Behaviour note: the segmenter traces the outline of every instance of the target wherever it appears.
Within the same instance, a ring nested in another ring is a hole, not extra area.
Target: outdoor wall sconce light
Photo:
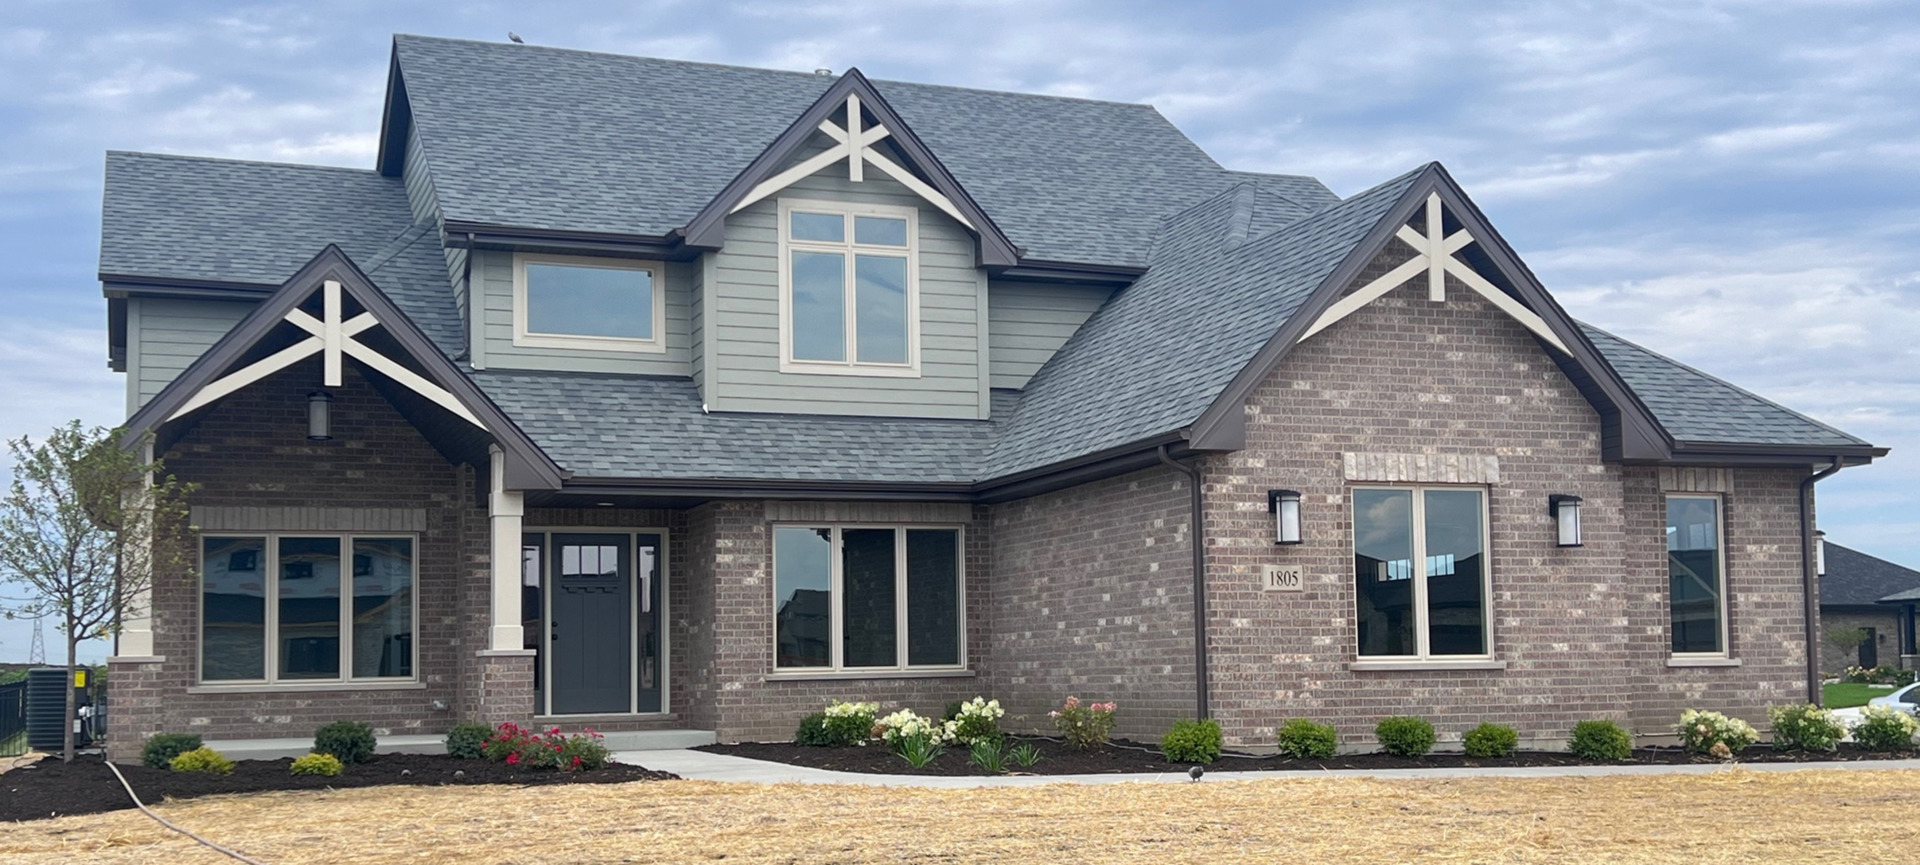
[[[1817,530],[1813,533],[1815,538],[1816,575],[1824,577],[1826,573],[1825,548],[1825,531]]]
[[[1576,547],[1582,545],[1580,514],[1580,504],[1582,500],[1579,496],[1555,494],[1549,496],[1549,514],[1555,518],[1557,529],[1557,544],[1561,547]]]
[[[1293,490],[1269,490],[1269,510],[1275,517],[1276,544],[1298,544],[1302,542],[1301,521],[1301,493]]]
[[[332,437],[330,431],[330,407],[332,396],[323,390],[310,393],[308,397],[308,414],[309,428],[307,437],[311,441],[329,441]]]

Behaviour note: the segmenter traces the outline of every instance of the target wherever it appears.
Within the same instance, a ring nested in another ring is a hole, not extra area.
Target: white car
[[[1902,709],[1911,713],[1920,714],[1920,681],[1895,690],[1889,694],[1871,699],[1868,705],[1881,707]]]

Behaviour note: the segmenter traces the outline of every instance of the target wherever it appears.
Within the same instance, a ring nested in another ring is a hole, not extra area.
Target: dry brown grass
[[[1874,771],[1745,772],[1738,769],[1707,775],[1531,779],[1383,780],[1321,779],[1237,782],[1215,776],[1202,783],[947,790],[678,782],[539,788],[386,788],[193,800],[163,807],[167,818],[273,865],[415,862],[512,863],[1109,862],[1170,863],[1270,862],[1630,863],[1914,863],[1920,840],[1920,772]],[[0,835],[0,860],[9,863],[223,863],[227,861],[130,811],[14,825]]]

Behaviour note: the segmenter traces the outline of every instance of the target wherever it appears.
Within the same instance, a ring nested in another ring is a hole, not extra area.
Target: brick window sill
[[[1451,671],[1457,670],[1474,671],[1504,671],[1508,667],[1505,661],[1480,659],[1474,660],[1362,660],[1348,663],[1348,670],[1359,672],[1387,671],[1404,672]]]
[[[397,681],[393,682],[350,682],[284,683],[276,684],[254,683],[227,685],[217,685],[207,684],[191,686],[187,689],[187,694],[194,695],[261,693],[329,692],[387,691],[404,690],[423,690],[427,688],[426,683],[418,681]]]
[[[762,680],[770,682],[787,681],[899,679],[970,678],[977,676],[974,670],[950,670],[880,670],[858,671],[827,671],[815,672],[785,671],[766,674]]]
[[[1743,662],[1739,659],[1726,657],[1689,657],[1677,656],[1666,659],[1666,666],[1672,668],[1736,667],[1741,666]]]

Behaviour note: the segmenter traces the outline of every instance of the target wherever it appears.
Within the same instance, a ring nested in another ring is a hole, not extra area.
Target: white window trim
[[[666,351],[665,331],[666,327],[665,296],[667,292],[665,266],[658,261],[520,252],[513,256],[513,344],[517,347],[570,349],[607,352],[662,353]],[[652,277],[651,329],[654,336],[650,339],[562,334],[531,331],[528,324],[529,310],[526,268],[529,263],[606,269],[648,271]]]
[[[364,533],[219,531],[197,534],[195,681],[193,688],[218,691],[391,689],[420,684],[420,567],[422,552],[419,534],[403,532],[368,532]],[[293,538],[336,538],[341,544],[341,572],[339,678],[278,678],[278,634],[279,540]],[[260,565],[264,573],[264,678],[205,680],[205,538],[265,538],[265,548]],[[352,614],[352,541],[388,539],[408,539],[412,544],[411,662],[411,677],[351,677]]]
[[[1356,484],[1350,486],[1347,501],[1350,514],[1358,514],[1352,493],[1361,490],[1382,490],[1410,492],[1412,501],[1410,516],[1413,543],[1415,630],[1417,655],[1359,655],[1357,609],[1359,588],[1354,585],[1356,621],[1354,669],[1505,669],[1496,661],[1494,628],[1491,530],[1491,490],[1484,485],[1386,484]],[[1487,651],[1479,654],[1435,655],[1430,652],[1430,624],[1427,600],[1427,562],[1424,520],[1425,510],[1425,492],[1430,490],[1471,490],[1480,493],[1483,560],[1482,575],[1482,624]],[[1357,519],[1350,519],[1348,561],[1357,558]],[[1465,667],[1455,666],[1463,663],[1473,663]],[[1495,662],[1489,666],[1476,662]]]
[[[770,553],[779,529],[788,528],[831,530],[829,601],[830,623],[830,665],[813,667],[778,667],[778,590],[777,555],[772,568],[769,619],[772,635],[769,678],[830,678],[946,676],[969,671],[966,605],[966,527],[958,524],[925,523],[774,522],[769,528]],[[851,668],[843,663],[844,618],[840,602],[843,595],[842,531],[850,529],[888,529],[896,531],[895,582],[896,665]],[[958,652],[956,665],[909,665],[908,660],[910,641],[907,601],[908,578],[906,532],[912,530],[943,530],[956,532],[956,603]]]
[[[809,199],[779,198],[777,210],[780,368],[782,373],[848,375],[917,378],[921,376],[918,216],[917,208]],[[907,223],[907,243],[904,252],[907,263],[907,364],[858,363],[857,299],[854,256],[862,253],[900,257],[902,247],[856,244],[853,217],[857,215],[903,218]],[[793,250],[843,254],[845,258],[845,362],[794,359],[791,256]],[[794,211],[841,214],[845,225],[845,242],[802,241],[790,239],[790,214]]]
[[[1726,496],[1715,493],[1689,493],[1667,492],[1663,494],[1663,509],[1671,499],[1692,499],[1713,501],[1715,505],[1715,525],[1717,549],[1716,563],[1719,592],[1719,649],[1711,652],[1672,652],[1672,615],[1671,564],[1669,559],[1667,642],[1670,667],[1699,666],[1728,666],[1711,662],[1732,660],[1728,547],[1726,540]],[[1663,545],[1665,519],[1663,513]]]

